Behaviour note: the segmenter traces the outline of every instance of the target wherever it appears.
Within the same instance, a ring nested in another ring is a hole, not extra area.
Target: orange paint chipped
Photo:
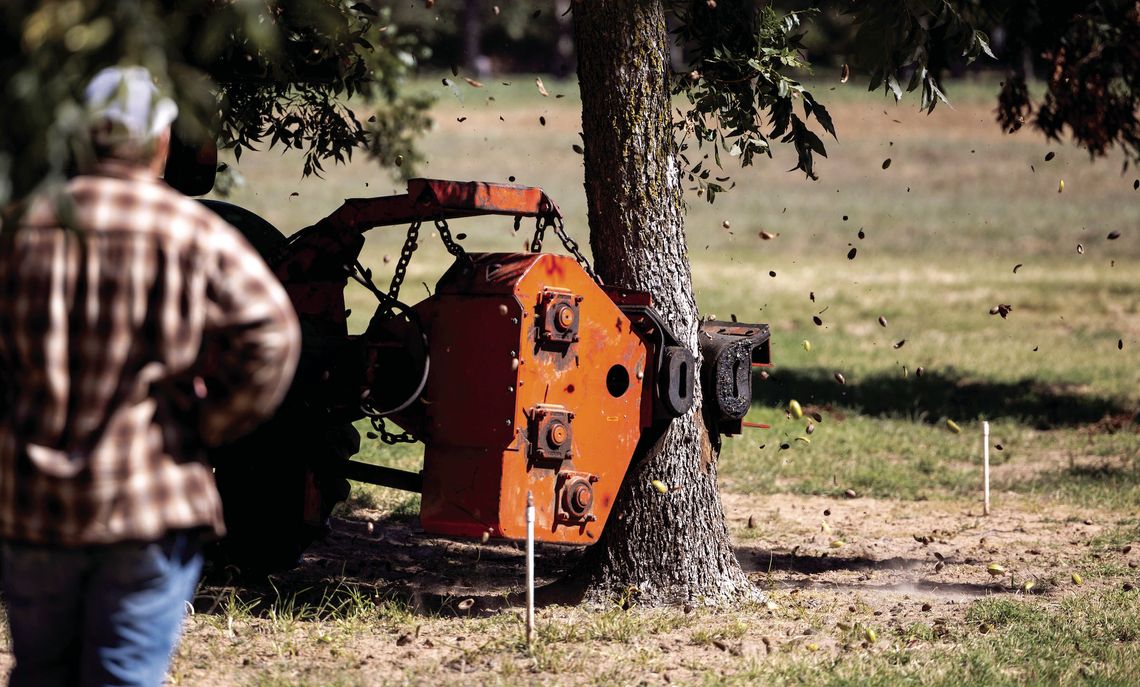
[[[648,347],[610,297],[569,257],[546,254],[472,254],[475,270],[468,276],[456,271],[444,276],[432,297],[414,307],[428,332],[432,371],[423,395],[427,409],[425,462],[421,520],[425,531],[476,538],[489,529],[494,537],[524,538],[526,492],[534,493],[538,541],[588,544],[602,531],[643,429],[652,419],[652,378],[638,373],[648,367]],[[538,447],[555,457],[541,457]],[[456,394],[457,385],[468,391]]]

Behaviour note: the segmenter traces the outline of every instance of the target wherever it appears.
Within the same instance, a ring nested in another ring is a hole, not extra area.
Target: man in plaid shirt
[[[15,225],[0,231],[0,529],[3,587],[16,663],[11,685],[161,684],[177,641],[187,599],[191,599],[202,567],[202,539],[224,534],[221,504],[203,449],[242,436],[275,410],[291,382],[300,349],[299,327],[286,293],[257,254],[233,227],[160,181],[176,106],[160,94],[143,68],[112,68],[98,74],[86,90],[96,164],[68,184],[61,194],[33,199]]]

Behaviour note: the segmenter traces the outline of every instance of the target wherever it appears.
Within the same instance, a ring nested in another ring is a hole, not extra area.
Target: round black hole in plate
[[[630,385],[630,377],[628,372],[625,367],[619,364],[614,364],[607,373],[606,382],[607,389],[612,396],[616,398],[621,397],[628,389]]]

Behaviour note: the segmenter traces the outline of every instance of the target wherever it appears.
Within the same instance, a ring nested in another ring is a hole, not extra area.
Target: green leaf
[[[814,116],[826,132],[830,134],[837,140],[837,136],[832,119],[827,109],[823,105],[818,103],[807,91],[803,92],[805,111],[808,116]]]
[[[979,46],[983,53],[992,59],[996,60],[997,59],[991,49],[988,42],[987,37],[983,32],[975,30],[973,36],[975,41]]]
[[[891,73],[886,76],[886,83],[887,87],[894,96],[896,102],[900,101],[902,97],[902,90],[895,74]]]
[[[869,80],[868,91],[876,91],[883,82],[884,73],[884,69],[880,67],[874,70]]]

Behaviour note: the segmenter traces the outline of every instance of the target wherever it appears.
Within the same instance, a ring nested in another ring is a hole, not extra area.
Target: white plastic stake
[[[531,646],[534,630],[535,619],[534,602],[534,535],[535,513],[532,494],[528,490],[526,512],[526,575],[527,597],[526,624],[526,639],[527,647]]]
[[[983,470],[984,496],[983,513],[988,516],[990,513],[990,476],[989,453],[989,444],[990,430],[988,421],[983,421]]]

